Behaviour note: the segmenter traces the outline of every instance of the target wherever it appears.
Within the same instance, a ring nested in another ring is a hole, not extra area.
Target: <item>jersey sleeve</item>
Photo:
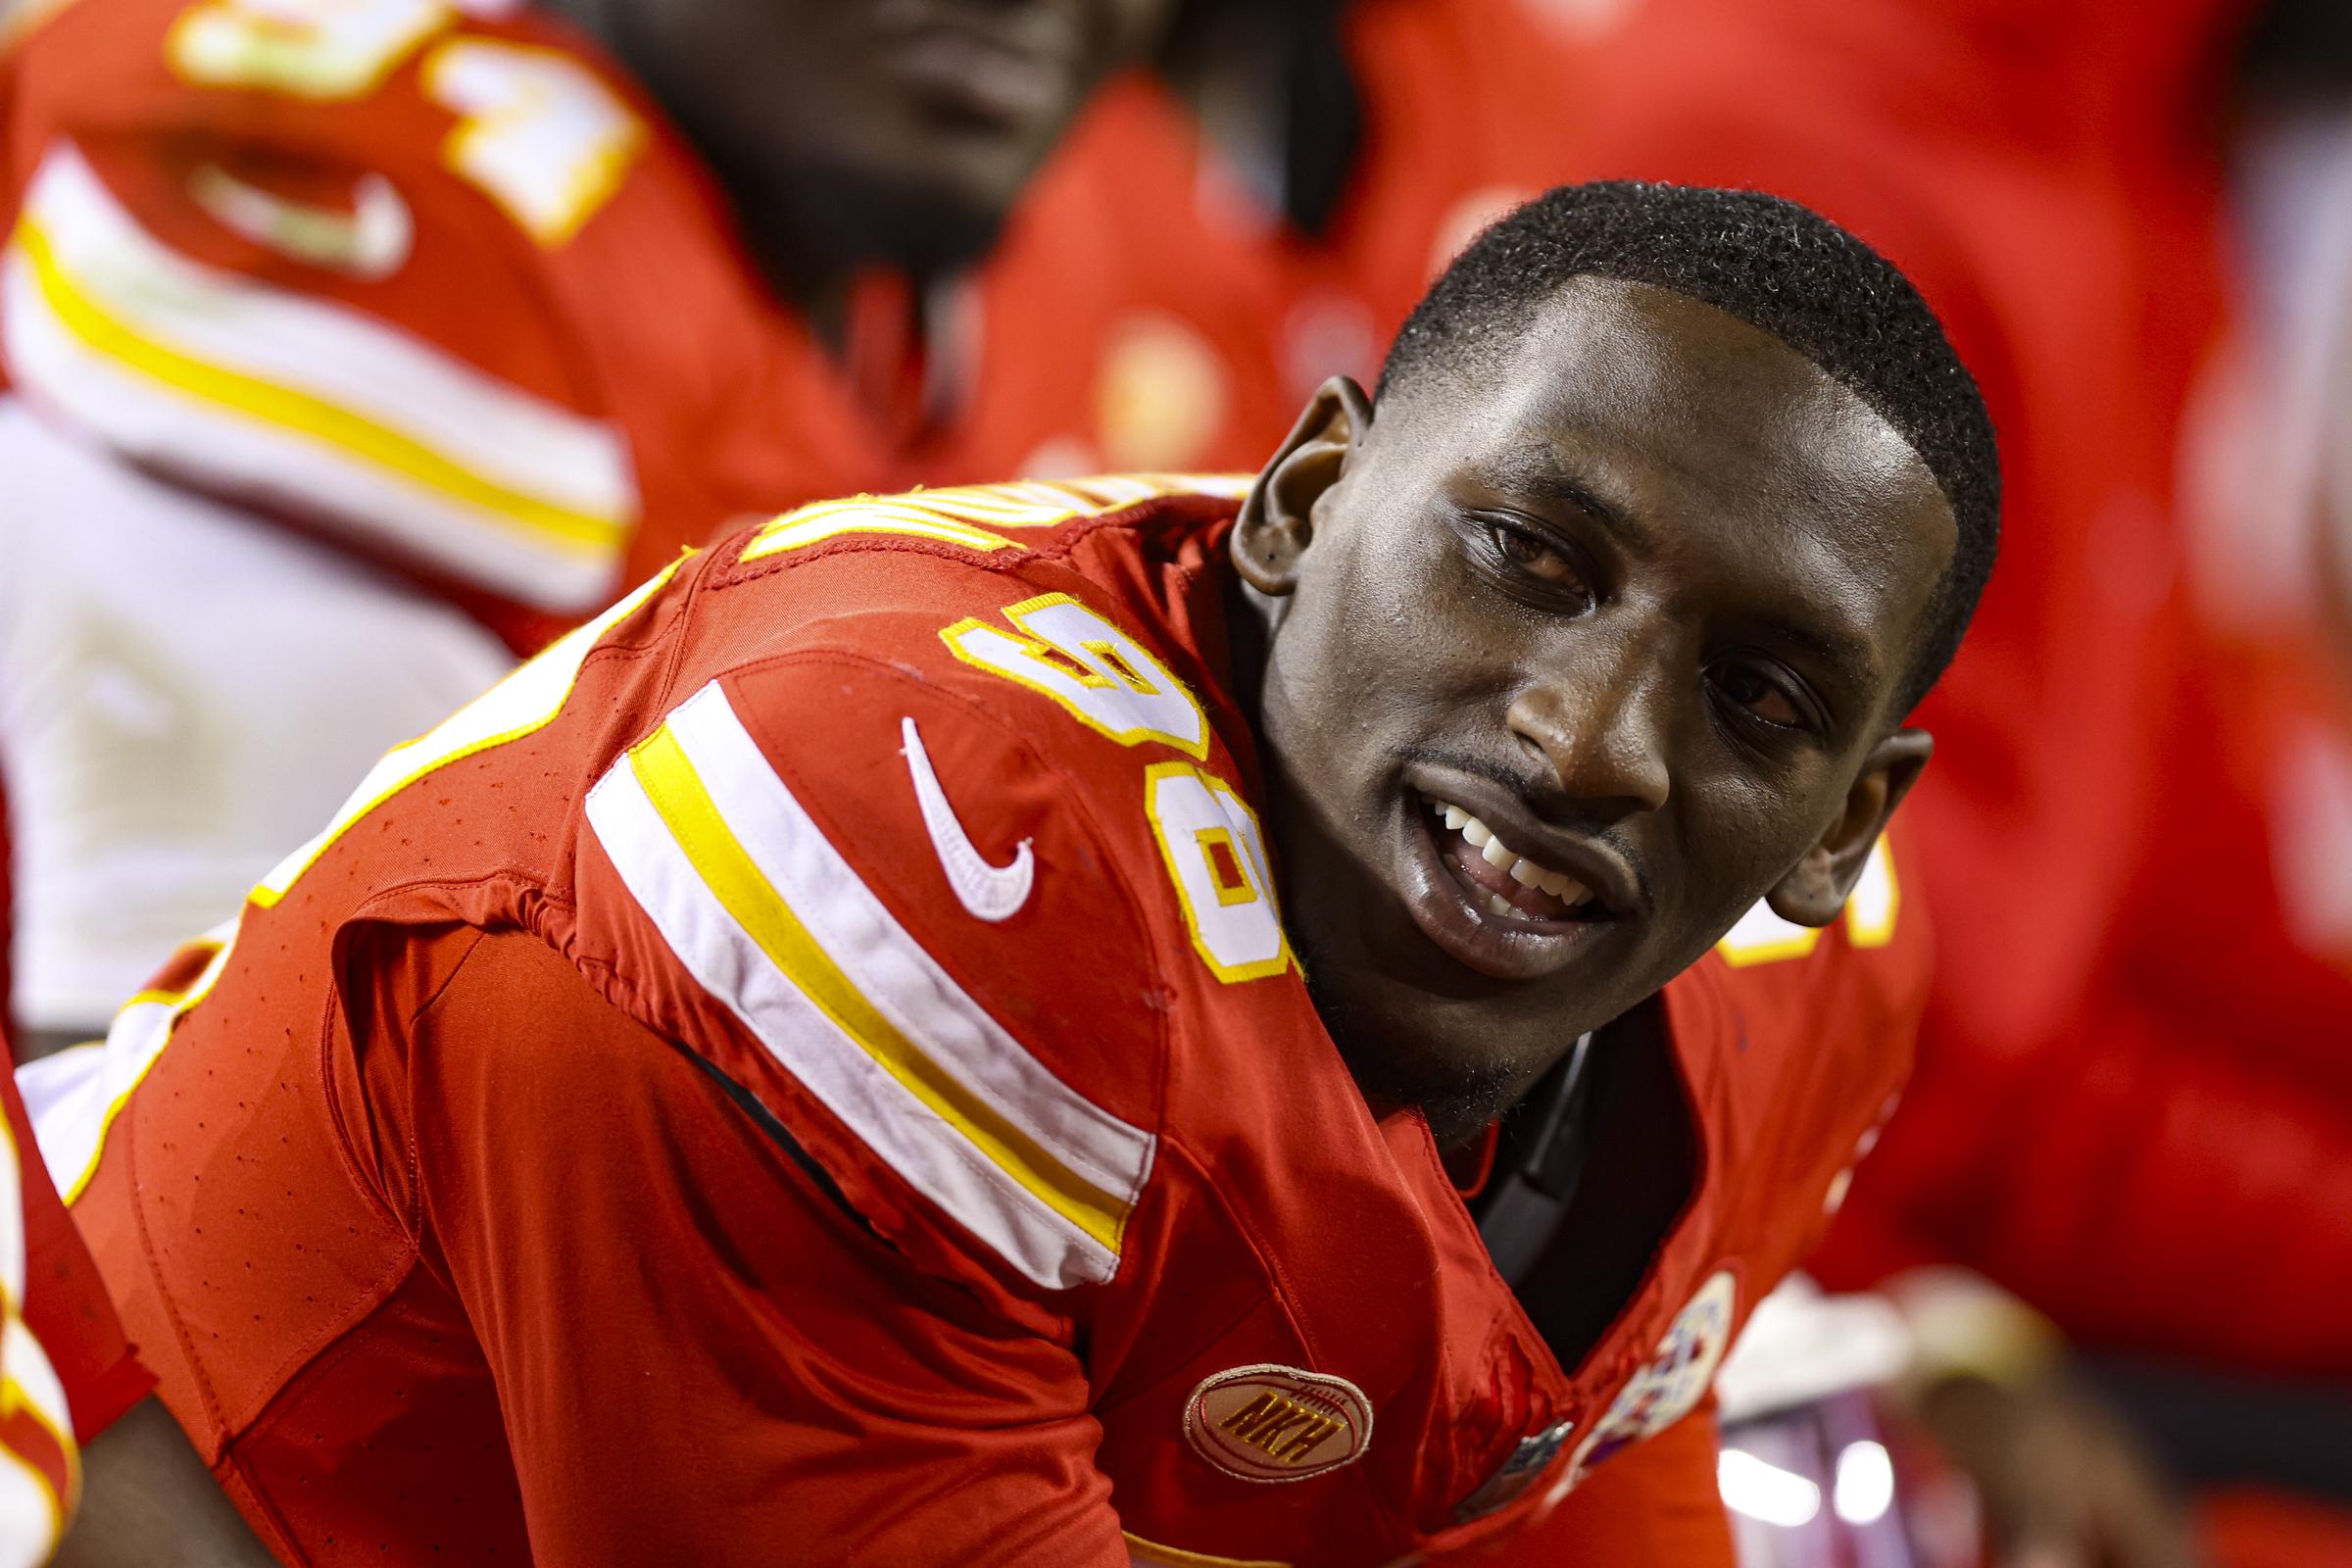
[[[544,103],[611,128],[603,188],[617,180],[643,137],[627,108],[589,69],[555,50],[477,33],[438,0],[386,0],[373,6],[287,8],[237,0],[103,0],[68,8],[33,32],[9,63],[14,118],[7,149],[14,218],[0,269],[0,346],[9,381],[41,410],[125,460],[245,505],[436,584],[569,618],[611,594],[640,504],[628,450],[547,282],[546,260],[567,237],[500,199],[563,172],[524,167],[548,137],[515,139],[515,114]]]
[[[23,1190],[25,1275],[22,1294],[12,1293],[27,1330],[40,1345],[68,1398],[74,1440],[85,1443],[110,1426],[152,1389],[154,1380],[137,1359],[90,1253],[68,1215],[38,1154],[27,1114],[11,1070],[0,1085]]]
[[[2063,1043],[2019,1060],[1993,1062],[1953,1049],[1929,1054],[1909,1111],[1888,1128],[1820,1263],[1827,1281],[1856,1289],[1908,1262],[1961,1260],[2019,1294],[2077,1337],[2146,1352],[2207,1358],[2290,1376],[2341,1376],[2352,1369],[2339,1304],[2352,1293],[2352,1113],[2256,1058],[2216,1049],[2215,1032],[2133,997],[2112,996]]]
[[[530,935],[464,932],[437,939],[471,944],[446,987],[412,1019],[375,1019],[364,1058],[370,1107],[405,1107],[373,1135],[415,1151],[413,1206],[425,1254],[463,1300],[495,1381],[535,1554],[583,1567],[675,1561],[751,1567],[821,1541],[827,1560],[923,1565],[1035,1563],[1109,1568],[1127,1561],[1096,1449],[1087,1380],[1066,1333],[1011,1323],[968,1293],[918,1271],[879,1240],[708,1066],[606,1004],[564,957]]]
[[[0,1377],[7,1396],[0,1404],[0,1449],[13,1463],[0,1466],[0,1544],[14,1560],[44,1561],[71,1518],[79,1485],[77,1445],[104,1430],[146,1394],[153,1382],[134,1357],[91,1257],[51,1187],[12,1072],[0,1073],[0,1107],[5,1109],[5,1136],[0,1138]]]
[[[629,1004],[746,1087],[804,1143],[863,1217],[918,1265],[1004,1300],[1042,1300],[1114,1277],[1151,1183],[1165,1070],[1167,1012],[1153,932],[1141,913],[1142,764],[1112,746],[1097,778],[1069,768],[1087,748],[1048,748],[971,676],[944,658],[928,667],[914,639],[890,640],[912,655],[896,662],[827,646],[726,676],[694,692],[595,785],[578,877],[585,940],[611,946],[612,986],[636,989]]]

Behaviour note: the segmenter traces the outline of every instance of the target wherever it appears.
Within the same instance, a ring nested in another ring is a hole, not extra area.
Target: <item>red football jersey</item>
[[[1284,935],[1251,734],[1232,696],[1222,607],[1238,484],[1111,479],[935,492],[808,507],[671,568],[376,769],[339,819],[258,887],[232,939],[124,1011],[86,1089],[42,1129],[131,1326],[158,1345],[163,1395],[254,1521],[294,1561],[733,1562],[796,1557],[900,1563],[1378,1563],[1515,1538],[1621,1449],[1689,1423],[1732,1336],[1816,1235],[1905,1071],[1927,937],[1881,854],[1838,927],[1807,932],[1758,910],[1666,993],[1663,1075],[1689,1137],[1688,1197],[1598,1340],[1563,1366],[1496,1272],[1418,1113],[1374,1117],[1324,1031]],[[1705,1481],[1707,1443],[1685,1438],[1659,1451]]]
[[[125,459],[399,566],[475,610],[518,647],[533,649],[689,544],[818,496],[998,477],[1045,466],[1252,465],[1281,422],[1229,361],[1241,323],[1139,294],[1120,232],[1095,221],[1095,208],[1139,172],[1100,168],[1053,182],[1005,235],[1006,265],[943,288],[925,311],[933,341],[912,382],[905,332],[851,341],[887,364],[865,381],[907,390],[876,400],[761,283],[712,179],[648,97],[579,33],[523,4],[434,0],[79,0],[33,27],[0,65],[0,102],[8,105],[0,214],[10,226],[0,284],[0,375],[44,411]]]

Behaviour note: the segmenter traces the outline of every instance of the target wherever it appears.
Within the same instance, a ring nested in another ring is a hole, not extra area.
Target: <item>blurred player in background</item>
[[[1263,318],[1284,390],[1300,399],[1333,372],[1368,377],[1427,283],[1486,222],[1557,180],[1592,133],[1587,90],[1592,41],[1623,5],[1511,0],[1184,0],[1159,63],[1160,86],[1124,82],[1078,133],[1073,166],[1099,157],[1187,170],[1188,211],[1125,209],[1136,225],[1198,222],[1182,249]]]
[[[1925,945],[1881,839],[1930,742],[1901,721],[1951,654],[1995,547],[1998,467],[1974,385],[1899,273],[1802,209],[1755,195],[1621,184],[1555,191],[1467,251],[1401,334],[1375,400],[1335,378],[1249,492],[1137,477],[948,490],[808,507],[668,570],[376,771],[334,824],[264,881],[234,937],[125,1012],[42,1134],[174,1409],[257,1526],[307,1560],[771,1561],[780,1542],[817,1561],[1366,1564],[1501,1540],[1598,1476],[1641,1511],[1570,1560],[1726,1563],[1706,1388],[1740,1322],[1809,1243],[1901,1076]]]
[[[1098,82],[1152,35],[1156,0],[1037,0],[1033,3],[456,5],[437,0],[87,0],[17,12],[0,80],[6,118],[0,267],[0,742],[18,832],[18,1013],[48,1041],[92,1029],[161,949],[226,912],[286,838],[317,818],[384,744],[419,728],[683,544],[810,496],[1108,461],[1164,466],[1253,463],[1281,428],[1212,345],[1247,324],[1144,308],[1087,208],[1102,191],[1080,177],[1005,229],[1015,199]],[[1017,259],[1018,285],[993,287],[982,262],[993,247]]]

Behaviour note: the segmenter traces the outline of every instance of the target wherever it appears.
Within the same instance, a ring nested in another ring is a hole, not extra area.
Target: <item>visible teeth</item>
[[[1573,908],[1590,900],[1592,896],[1591,890],[1576,879],[1564,873],[1546,870],[1539,884],[1544,892],[1559,899]]]
[[[1510,849],[1485,823],[1456,806],[1440,803],[1446,827],[1457,831],[1490,863],[1501,868],[1520,885],[1537,889],[1560,901],[1572,911],[1592,900],[1592,890],[1570,875],[1544,866]],[[1497,915],[1518,913],[1500,895],[1490,895],[1490,906]]]

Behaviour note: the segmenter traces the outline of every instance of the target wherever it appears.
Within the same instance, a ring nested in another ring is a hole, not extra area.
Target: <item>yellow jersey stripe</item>
[[[572,555],[602,557],[616,553],[626,540],[627,521],[567,509],[494,482],[418,442],[319,398],[198,360],[142,335],[80,289],[63,265],[51,237],[28,217],[18,224],[15,241],[28,261],[36,287],[58,322],[95,353],[186,396],[325,445],[477,511],[491,519],[547,547]]]
[[[1239,1559],[1186,1550],[1152,1543],[1131,1532],[1121,1531],[1134,1568],[1291,1568],[1290,1563],[1269,1559]]]
[[[895,534],[928,538],[983,553],[1013,548],[1012,542],[972,525],[896,501],[881,501],[819,503],[771,521],[745,547],[739,559],[746,562],[811,546],[846,534]]]
[[[795,986],[885,1071],[1029,1193],[1115,1255],[1129,1212],[1128,1203],[1079,1175],[949,1074],[874,1007],[833,961],[735,837],[670,728],[666,724],[630,754],[633,772],[656,812],[711,894]]]
[[[1045,529],[1093,513],[1109,512],[1156,497],[1192,492],[1231,497],[1245,494],[1253,476],[1128,474],[1060,481],[1026,480],[1001,484],[923,489],[888,496],[866,496],[811,503],[769,522],[738,558],[747,561],[813,545],[846,534],[897,534],[930,538],[984,553],[1015,547],[1015,542],[988,530]]]
[[[84,1094],[62,1103],[52,1115],[35,1114],[35,1131],[53,1181],[68,1207],[77,1200],[96,1175],[108,1136],[128,1100],[163,1052],[179,1020],[207,998],[223,973],[234,943],[220,947],[185,993],[142,993],[119,1011],[103,1044],[74,1048],[77,1052],[91,1052],[95,1058]]]

